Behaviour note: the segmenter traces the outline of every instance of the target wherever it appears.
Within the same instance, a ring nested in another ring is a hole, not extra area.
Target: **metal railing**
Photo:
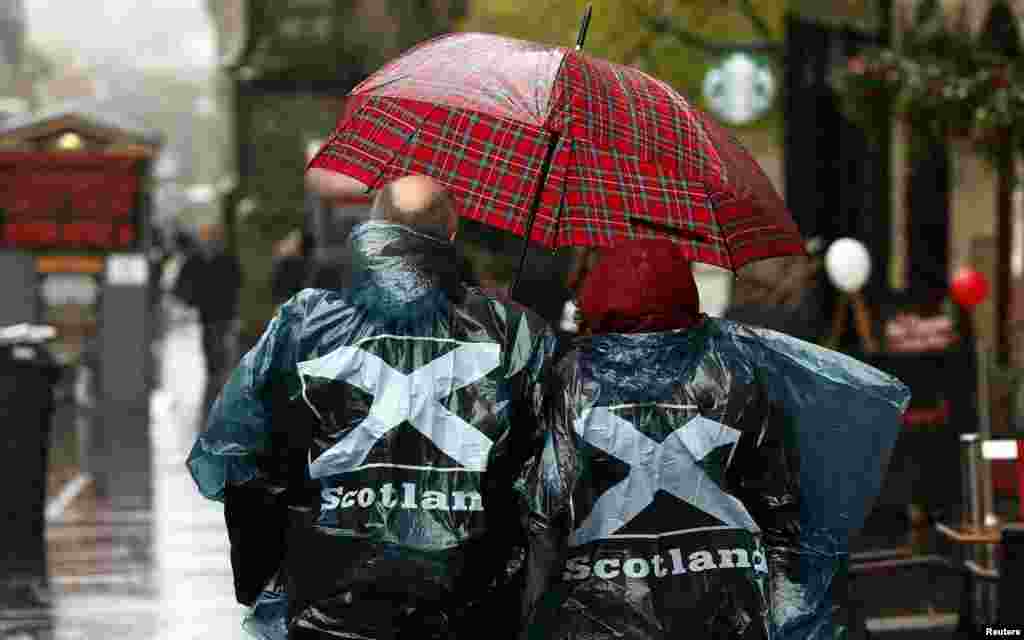
[[[1000,586],[1004,577],[997,563],[999,545],[986,542],[976,543],[990,536],[981,532],[990,531],[998,523],[992,508],[991,462],[995,460],[1015,460],[1018,456],[1018,445],[1015,439],[989,439],[979,432],[960,435],[962,465],[963,507],[960,528],[969,537],[974,534],[974,543],[961,545],[962,557],[952,558],[934,554],[917,555],[908,547],[851,554],[848,574],[851,580],[874,575],[885,575],[895,571],[924,570],[934,574],[960,577],[963,581],[959,610],[954,614],[931,613],[918,616],[909,616],[906,620],[866,619],[855,615],[856,622],[867,635],[889,631],[906,631],[912,628],[948,629],[970,634],[980,631],[979,617],[986,621],[994,621],[998,615],[1000,595],[1007,597],[1005,585]],[[1003,556],[1009,552],[1005,547],[1009,543],[1004,534],[1001,543]]]

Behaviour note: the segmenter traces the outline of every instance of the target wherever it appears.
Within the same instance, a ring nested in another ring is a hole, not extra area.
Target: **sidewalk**
[[[161,387],[152,397],[153,484],[154,511],[113,511],[99,502],[87,487],[63,511],[48,522],[47,531],[52,606],[48,609],[0,610],[0,638],[26,640],[242,640],[250,637],[240,628],[244,609],[234,601],[227,535],[220,506],[199,497],[183,463],[195,434],[195,422],[205,376],[200,355],[198,327],[193,323],[170,326],[163,348]]]

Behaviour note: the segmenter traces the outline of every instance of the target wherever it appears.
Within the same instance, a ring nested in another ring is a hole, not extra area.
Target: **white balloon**
[[[860,290],[867,282],[871,272],[871,257],[866,247],[860,242],[852,238],[841,238],[831,244],[825,256],[825,266],[830,280],[837,288],[847,293],[854,293]]]

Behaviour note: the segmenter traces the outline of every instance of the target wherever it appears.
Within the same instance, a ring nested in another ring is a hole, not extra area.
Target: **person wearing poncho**
[[[544,448],[520,482],[529,537],[524,637],[564,640],[695,638],[831,638],[834,633],[832,583],[878,491],[910,392],[900,381],[851,358],[780,333],[702,315],[690,265],[670,242],[651,240],[588,254],[576,279],[582,333],[558,366],[569,414],[551,421]]]
[[[218,398],[187,463],[203,496],[225,502],[238,601],[254,608],[246,623],[249,630],[267,637],[316,638],[475,637],[484,622],[515,632],[519,607],[510,604],[507,624],[481,602],[503,581],[516,546],[521,542],[513,483],[543,442],[542,387],[553,358],[556,337],[540,317],[512,301],[501,301],[465,284],[453,242],[457,218],[445,192],[425,177],[411,175],[382,189],[369,222],[357,226],[350,237],[355,264],[351,286],[340,290],[304,290],[283,305],[255,347],[243,359]],[[288,511],[304,508],[309,518],[288,530]]]

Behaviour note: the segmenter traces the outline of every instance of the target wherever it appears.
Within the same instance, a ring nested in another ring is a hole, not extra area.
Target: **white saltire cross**
[[[597,539],[615,538],[614,534],[651,504],[658,490],[663,490],[724,522],[729,528],[743,528],[756,533],[759,529],[740,501],[723,491],[697,463],[717,448],[737,443],[742,432],[701,416],[694,417],[659,443],[641,432],[630,422],[613,413],[610,407],[596,407],[585,412],[575,422],[575,430],[584,440],[629,465],[629,475],[600,496],[587,518],[572,534],[570,544],[575,547]]]
[[[355,470],[363,463],[374,445],[386,434],[405,421],[429,439],[442,451],[469,471],[485,471],[493,441],[438,402],[455,391],[481,379],[501,364],[501,350],[497,343],[462,343],[457,348],[406,375],[391,367],[379,357],[357,346],[345,346],[316,359],[299,363],[299,373],[304,379],[308,376],[347,382],[373,395],[374,399],[368,415],[359,425],[310,464],[311,477],[315,479]]]

